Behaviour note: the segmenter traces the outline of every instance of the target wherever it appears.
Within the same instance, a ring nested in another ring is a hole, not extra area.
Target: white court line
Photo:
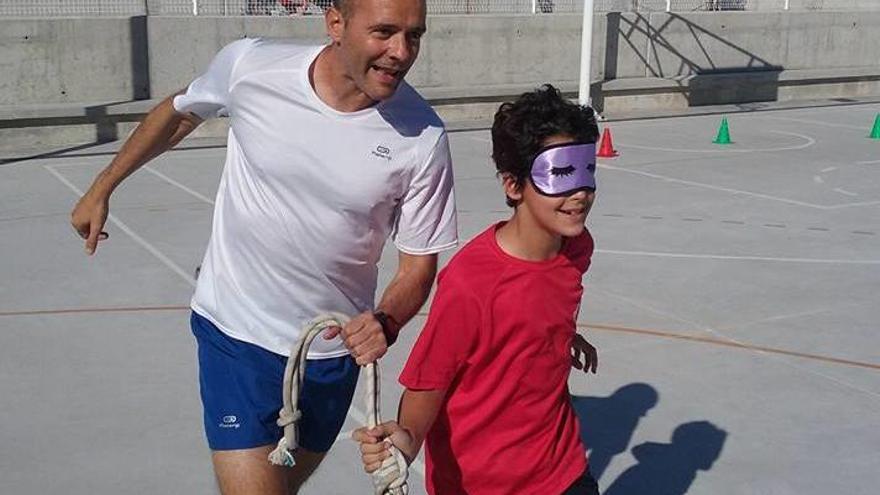
[[[858,194],[853,192],[848,191],[841,188],[835,188],[834,191],[851,197],[858,196]]]
[[[636,145],[620,142],[616,143],[622,148],[630,148],[657,151],[671,152],[690,153],[750,153],[763,152],[790,151],[802,149],[812,146],[816,142],[812,137],[801,134],[783,131],[771,130],[767,132],[794,136],[806,140],[806,143],[799,145],[773,148],[755,149],[731,149],[719,148],[706,150],[702,149],[666,148]]]
[[[606,164],[598,164],[599,167],[643,176],[670,182],[699,187],[726,192],[733,194],[741,194],[779,202],[820,209],[828,209],[828,207],[769,195],[708,184],[697,182],[678,179],[662,175],[643,171],[627,169]]]
[[[196,282],[193,277],[159,250],[139,235],[132,229],[113,215],[109,213],[108,220],[133,239],[138,244],[149,252],[167,267],[178,275],[192,287],[196,287]],[[84,194],[75,185],[50,166],[43,166],[46,170],[80,197]]]
[[[787,117],[765,116],[766,119],[775,120],[787,121],[831,127],[843,128],[860,130],[864,130],[867,128],[865,127],[843,124],[839,124],[821,121],[814,120],[793,118]]]
[[[192,195],[198,199],[211,205],[214,205],[214,201],[198,192],[179,182],[156,170],[149,166],[144,166],[143,169],[153,174],[172,185],[173,185]]]
[[[880,160],[872,160],[870,161],[862,161],[856,162],[859,164],[875,164],[880,163]]]
[[[819,172],[823,173],[827,173],[835,170],[839,167],[834,166],[833,167],[829,167],[824,169]]]
[[[821,264],[862,265],[880,265],[880,260],[858,260],[836,259],[795,258],[779,257],[742,256],[711,254],[675,253],[663,252],[629,251],[619,250],[595,249],[596,253],[627,256],[639,256],[669,258],[692,259],[706,259],[732,261],[758,261],[777,262]]]
[[[830,206],[825,206],[758,193],[697,182],[678,179],[658,174],[637,170],[628,169],[611,165],[604,163],[600,163],[596,165],[601,168],[644,176],[665,181],[731,193],[732,194],[739,194],[800,206],[824,210],[832,210],[851,207],[862,206],[869,206],[880,204],[880,201],[873,201],[857,203],[848,203]]]

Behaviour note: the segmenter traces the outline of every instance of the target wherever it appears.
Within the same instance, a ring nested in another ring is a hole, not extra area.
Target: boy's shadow
[[[625,470],[605,491],[604,495],[637,495],[641,494],[662,495],[681,495],[686,493],[700,470],[709,470],[720,455],[727,435],[725,431],[706,421],[695,421],[680,425],[673,431],[671,443],[645,442],[633,448],[632,453],[639,463]]]
[[[626,451],[640,419],[658,403],[658,392],[646,383],[631,383],[620,388],[609,397],[588,397],[572,396],[572,403],[580,421],[582,441],[589,451],[589,465],[592,476],[598,481],[614,456]]]

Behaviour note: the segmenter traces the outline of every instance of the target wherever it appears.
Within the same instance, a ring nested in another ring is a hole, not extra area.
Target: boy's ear
[[[522,185],[517,183],[516,178],[510,174],[506,173],[501,175],[502,186],[507,197],[515,202],[519,202],[522,198]]]

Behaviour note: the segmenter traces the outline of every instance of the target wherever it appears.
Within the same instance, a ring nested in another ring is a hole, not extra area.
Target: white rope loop
[[[268,456],[269,462],[275,465],[291,467],[295,465],[294,452],[299,446],[299,435],[297,424],[302,414],[297,408],[299,393],[302,387],[305,372],[308,349],[311,343],[318,334],[331,327],[342,327],[349,321],[348,317],[339,313],[327,313],[314,318],[304,326],[300,338],[293,347],[285,368],[283,386],[283,405],[277,423],[284,431],[284,435],[276,447]],[[402,453],[392,445],[391,450],[392,456],[384,460],[380,467],[372,476],[376,495],[407,495],[408,464]],[[366,381],[365,401],[367,412],[367,426],[372,428],[381,423],[379,373],[378,362],[365,365]]]
[[[316,336],[326,329],[335,326],[344,326],[348,321],[347,316],[337,313],[330,313],[314,318],[304,326],[300,337],[293,347],[285,368],[283,383],[283,405],[279,413],[278,425],[283,428],[284,435],[276,447],[269,455],[269,461],[275,465],[291,467],[295,465],[293,453],[299,446],[299,435],[297,423],[301,416],[301,412],[297,409],[299,393],[305,376],[306,360],[309,346]]]
[[[376,495],[406,495],[408,491],[408,486],[406,482],[408,477],[408,463],[399,449],[392,445],[390,449],[392,456],[384,460],[378,470],[372,473],[373,482]],[[374,362],[365,366],[366,378],[365,404],[367,415],[367,426],[372,429],[381,423],[380,398],[380,375],[378,363]]]

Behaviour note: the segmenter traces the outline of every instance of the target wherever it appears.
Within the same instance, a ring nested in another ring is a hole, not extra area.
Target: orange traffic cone
[[[600,148],[597,154],[597,157],[607,158],[611,158],[615,157],[620,154],[614,149],[610,129],[605,128],[602,135],[601,139]]]

